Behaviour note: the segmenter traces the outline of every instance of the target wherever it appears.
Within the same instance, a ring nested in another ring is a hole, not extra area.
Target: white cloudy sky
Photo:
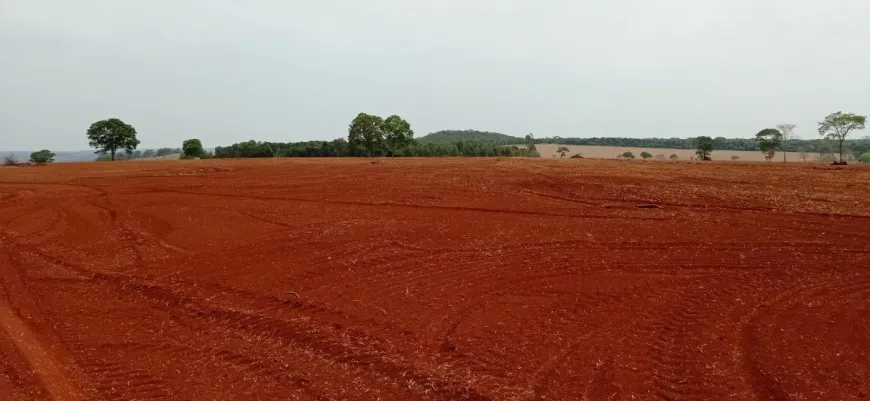
[[[359,112],[403,115],[419,135],[438,130],[472,128],[521,135],[532,132],[539,136],[750,136],[762,128],[784,122],[796,123],[802,137],[814,137],[815,122],[828,113],[840,110],[870,115],[870,1],[864,0],[497,0],[247,0],[0,0],[0,149],[85,149],[87,144],[84,133],[90,122],[116,116],[137,127],[143,147],[179,145],[183,139],[199,136],[208,147],[249,139],[284,141],[345,137],[348,123]]]

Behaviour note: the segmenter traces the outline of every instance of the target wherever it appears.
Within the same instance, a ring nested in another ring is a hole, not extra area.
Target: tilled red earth
[[[870,398],[870,168],[802,165],[487,159],[271,160],[67,164],[35,168],[0,168],[0,399],[17,400],[720,400],[861,400]]]

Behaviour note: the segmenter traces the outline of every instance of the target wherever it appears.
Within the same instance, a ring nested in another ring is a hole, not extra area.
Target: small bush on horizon
[[[857,160],[860,163],[865,163],[870,164],[870,152],[867,152],[858,157]]]
[[[731,157],[731,160],[734,161],[738,161],[740,159],[739,156],[734,155],[734,156]]]
[[[653,156],[651,153],[644,151],[643,153],[642,151],[640,155],[644,160],[653,158]]]
[[[39,151],[31,153],[30,158],[30,162],[37,164],[45,164],[54,162],[54,157],[55,159],[56,154],[46,149],[44,149]]]
[[[659,154],[655,156],[656,161],[657,160],[665,160],[667,159],[665,155],[663,154]]]
[[[622,158],[627,159],[634,159],[635,157],[635,156],[632,152],[628,151],[625,151],[621,156]]]
[[[679,158],[679,156],[675,154],[671,154],[669,157],[670,160],[678,160]]]
[[[5,157],[4,156],[4,160],[3,164],[6,166],[14,166],[18,164],[14,154],[10,154]]]

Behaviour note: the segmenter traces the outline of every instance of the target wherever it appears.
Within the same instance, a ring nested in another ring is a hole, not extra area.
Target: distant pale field
[[[632,152],[638,160],[642,152],[648,152],[654,156],[661,154],[668,158],[672,153],[678,155],[680,160],[687,160],[695,155],[694,150],[686,149],[647,148],[629,147],[592,146],[567,145],[571,152],[565,156],[565,159],[578,153],[585,158],[608,159],[613,159],[627,151]],[[759,151],[714,150],[711,156],[712,160],[731,160],[732,156],[738,156],[740,161],[765,161],[763,153]],[[560,157],[555,151],[559,145],[553,144],[535,144],[536,147],[542,158]],[[787,152],[787,161],[792,162],[803,162],[798,152]],[[806,162],[818,162],[818,154],[810,153]],[[772,160],[782,162],[782,153],[778,151]]]

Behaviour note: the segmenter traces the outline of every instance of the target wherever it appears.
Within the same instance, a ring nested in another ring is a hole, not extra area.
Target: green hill
[[[503,145],[525,143],[524,139],[503,134],[492,132],[469,130],[445,130],[429,134],[425,136],[418,138],[418,141],[423,143],[450,144],[458,142],[477,142],[491,144]]]

